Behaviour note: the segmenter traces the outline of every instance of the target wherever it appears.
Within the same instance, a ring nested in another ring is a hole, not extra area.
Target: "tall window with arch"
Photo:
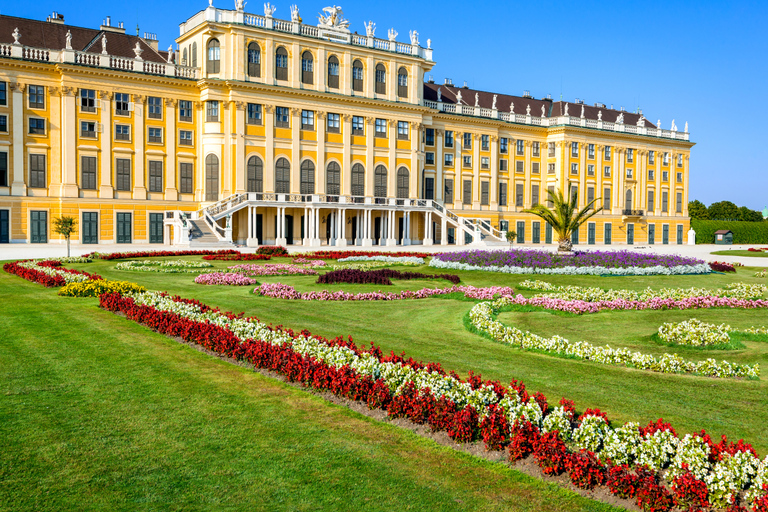
[[[206,68],[208,73],[220,73],[220,60],[221,56],[220,49],[220,42],[216,39],[212,39],[208,41],[207,52],[207,59]]]
[[[338,89],[339,87],[339,81],[340,69],[338,57],[331,55],[328,60],[327,84],[329,88]]]
[[[628,210],[632,210],[632,191],[633,190],[629,189],[626,191],[625,198],[625,209]]]
[[[364,85],[364,78],[363,80],[364,72],[363,65],[360,60],[356,60],[353,62],[352,73],[352,87],[353,91],[362,92]]]
[[[250,192],[263,193],[263,161],[256,155],[250,157],[247,163],[247,191]]]
[[[383,165],[379,165],[375,168],[374,179],[374,196],[378,199],[387,197],[387,169]]]
[[[313,162],[307,159],[302,162],[300,168],[300,193],[303,195],[309,195],[314,194],[315,186],[315,166]]]
[[[281,46],[276,49],[275,55],[275,78],[278,80],[288,80],[288,55],[287,50]]]
[[[397,172],[397,198],[404,199],[409,197],[409,173],[408,169],[404,167],[400,167]]]
[[[362,201],[362,198],[365,194],[365,170],[362,164],[356,163],[352,166],[351,173],[351,195],[359,198],[358,201]]]
[[[312,53],[308,51],[304,51],[302,54],[302,76],[301,81],[305,84],[311,85],[314,83],[313,76],[314,62]]]
[[[340,195],[340,165],[336,162],[330,162],[327,167],[326,174],[326,194],[331,195]]]
[[[386,67],[380,63],[375,66],[375,92],[378,94],[386,94]]]
[[[261,53],[260,47],[257,42],[252,42],[248,44],[247,55],[247,72],[249,77],[260,77]]]
[[[217,201],[219,194],[219,158],[214,154],[208,154],[205,159],[205,195],[206,201]]]
[[[408,98],[408,75],[407,71],[404,67],[400,67],[398,71],[398,97],[404,98]]]
[[[197,42],[193,42],[191,46],[190,53],[190,63],[192,67],[197,68],[198,64],[197,49]]]
[[[286,158],[282,157],[277,160],[275,167],[275,192],[279,194],[286,194],[290,193],[290,163]]]
[[[182,60],[181,64],[185,66],[187,66],[189,65],[188,56],[188,49],[186,48],[184,48],[182,52]]]

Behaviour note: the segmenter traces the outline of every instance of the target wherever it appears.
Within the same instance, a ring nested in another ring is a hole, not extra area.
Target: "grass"
[[[768,257],[768,252],[762,251],[735,250],[722,250],[709,253],[715,255],[740,256],[751,257],[763,258]]]
[[[300,390],[194,350],[97,307],[97,299],[58,298],[53,291],[0,272],[0,300],[5,307],[0,324],[0,453],[0,510],[117,510],[156,509],[341,510],[440,510],[599,511],[617,510],[506,468],[440,446],[404,430],[365,417]]]

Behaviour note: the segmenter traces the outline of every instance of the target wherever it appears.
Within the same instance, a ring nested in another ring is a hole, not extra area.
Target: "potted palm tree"
[[[577,194],[572,194],[570,184],[566,198],[561,189],[548,191],[549,201],[553,204],[551,208],[538,204],[529,209],[522,210],[537,216],[552,226],[552,230],[556,233],[558,240],[558,252],[570,252],[572,248],[571,236],[573,232],[579,228],[584,222],[602,210],[602,207],[594,209],[594,205],[598,202],[598,198],[594,199],[582,209],[578,211],[578,199]]]

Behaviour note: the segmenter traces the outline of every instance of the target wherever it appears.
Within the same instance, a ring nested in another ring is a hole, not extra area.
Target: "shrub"
[[[112,293],[116,292],[122,294],[146,292],[146,288],[135,283],[124,281],[92,280],[88,281],[68,284],[59,290],[58,295],[72,297],[98,297],[105,293]]]
[[[281,246],[261,246],[257,249],[256,254],[262,255],[279,256],[287,256],[288,252],[286,248]]]
[[[722,262],[718,262],[710,262],[708,263],[710,267],[713,271],[720,272],[736,272],[735,267],[730,264]]]
[[[691,219],[691,228],[696,231],[696,244],[715,244],[715,231],[723,229],[731,230],[733,233],[733,244],[763,244],[768,243],[768,222],[727,221],[707,220],[695,220]]]
[[[233,254],[238,252],[233,249],[227,249],[225,250],[189,250],[167,251],[147,251],[125,252],[119,252],[107,254],[96,253],[96,252],[86,255],[92,257],[104,260],[108,260],[134,258],[161,257],[172,256],[199,255],[224,254]]]

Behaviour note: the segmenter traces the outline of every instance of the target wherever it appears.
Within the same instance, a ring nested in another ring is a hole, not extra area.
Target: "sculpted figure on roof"
[[[496,110],[497,106],[497,94],[494,94],[492,104],[492,109],[495,110]]]
[[[235,3],[236,11],[241,12],[245,11],[244,10],[244,7],[246,2],[243,0],[235,0]]]
[[[620,113],[616,121],[616,124],[624,124],[624,114],[622,113]]]
[[[510,114],[514,114],[514,102],[511,102],[510,105]]]
[[[564,112],[564,116],[569,116],[569,104],[567,103],[566,102]]]
[[[479,93],[476,92],[475,95],[475,107],[479,107]]]
[[[71,31],[68,30],[66,36],[66,40],[65,49],[70,50],[72,49],[72,36]]]
[[[327,28],[348,30],[349,21],[343,18],[343,11],[341,7],[336,5],[323,8],[323,13],[318,14],[319,25]]]
[[[462,95],[460,90],[458,90],[456,94],[456,102],[457,104],[461,104],[462,99]]]
[[[368,23],[364,23],[364,25],[366,29],[366,33],[367,37],[375,37],[375,33],[376,25],[373,21],[369,21]]]
[[[442,88],[438,87],[437,92],[437,101],[440,102],[442,101],[442,96],[441,89]]]
[[[264,12],[266,17],[272,17],[275,11],[276,11],[276,7],[271,5],[270,3],[266,3],[265,5],[264,3]]]
[[[419,43],[418,34],[419,33],[415,30],[409,32],[411,43],[413,46],[417,46]]]

